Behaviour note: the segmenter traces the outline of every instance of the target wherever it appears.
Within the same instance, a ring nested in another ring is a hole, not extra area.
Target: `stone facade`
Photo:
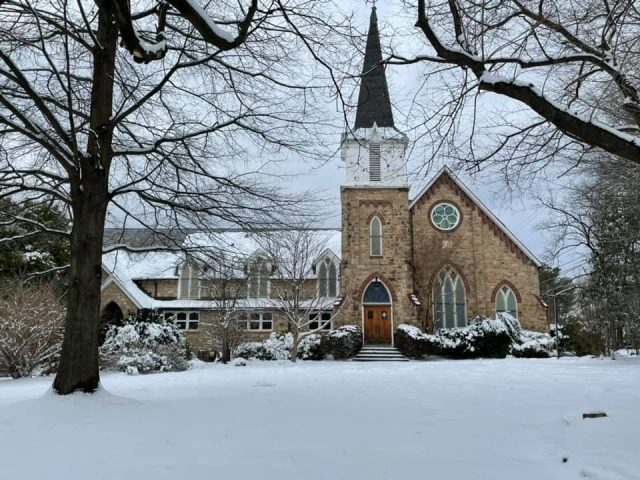
[[[199,324],[197,330],[184,330],[185,336],[193,351],[214,349],[211,337],[212,325],[219,312],[210,308],[194,306],[190,308],[159,308],[160,313],[166,311],[177,312],[181,311],[190,312],[198,311],[199,315]],[[247,309],[245,314],[258,313],[272,313],[273,328],[269,330],[247,330],[245,334],[247,342],[266,340],[272,332],[285,332],[289,330],[288,322],[285,314],[277,309],[272,307]],[[101,305],[101,311],[105,311],[109,304],[114,303],[119,307],[125,317],[130,313],[138,313],[138,308],[124,290],[115,282],[111,282],[102,290]],[[136,282],[151,298],[159,300],[176,299],[179,279],[144,280]],[[310,280],[303,283],[302,290],[304,296],[311,298],[316,294],[316,280]],[[195,300],[196,302],[214,300],[209,294]],[[211,292],[210,282],[203,282],[203,292]],[[273,284],[282,283],[279,279],[272,279]],[[278,287],[273,287],[272,296],[276,292]],[[157,292],[157,297],[150,292]],[[156,284],[159,288],[155,288]]]
[[[417,311],[409,296],[413,293],[409,212],[408,207],[408,187],[369,188],[365,187],[342,187],[341,192],[342,214],[342,240],[341,291],[345,304],[336,320],[338,326],[350,324],[362,327],[361,308],[364,291],[375,278],[379,279],[390,293],[393,307],[391,323],[393,331],[400,323],[417,324]],[[375,215],[382,222],[382,256],[372,256],[370,249],[370,222]]]
[[[102,290],[101,297],[101,311],[105,311],[106,306],[113,302],[118,306],[125,317],[130,313],[135,313],[139,310],[136,305],[122,289],[118,285],[116,282],[112,282]]]
[[[539,331],[548,331],[546,313],[540,298],[538,268],[531,258],[507,235],[502,226],[498,225],[465,193],[448,172],[444,171],[433,184],[413,205],[410,212],[412,229],[416,292],[423,306],[419,314],[421,329],[430,330],[434,323],[432,303],[432,293],[435,277],[442,268],[448,265],[454,268],[462,278],[466,289],[467,322],[479,314],[493,316],[496,312],[496,294],[501,285],[508,285],[515,294],[518,301],[518,317],[524,328]],[[453,231],[441,231],[434,226],[430,218],[432,208],[442,200],[457,207],[461,214],[461,221]]]

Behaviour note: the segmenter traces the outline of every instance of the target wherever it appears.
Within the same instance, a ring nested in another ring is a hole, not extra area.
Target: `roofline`
[[[105,290],[108,286],[114,283],[120,288],[134,305],[139,309],[145,308],[131,295],[129,291],[116,276],[112,274],[106,279],[103,283],[101,287],[101,292]]]
[[[529,258],[533,262],[536,267],[540,268],[542,264],[532,252],[508,229],[504,223],[495,216],[471,190],[446,166],[443,166],[433,178],[418,194],[409,204],[409,211],[413,208],[422,197],[435,183],[442,175],[447,174],[471,199],[485,215],[491,219]]]

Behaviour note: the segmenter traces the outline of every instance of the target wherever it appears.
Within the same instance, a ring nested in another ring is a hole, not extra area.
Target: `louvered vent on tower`
[[[369,148],[369,165],[370,181],[381,181],[380,158],[380,143],[375,143],[371,142]]]

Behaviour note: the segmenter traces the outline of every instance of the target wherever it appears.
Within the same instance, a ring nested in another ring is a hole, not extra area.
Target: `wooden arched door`
[[[374,305],[368,306],[364,305],[364,341],[370,343],[391,343],[391,305]]]
[[[392,328],[391,321],[391,298],[388,290],[384,284],[377,278],[368,285],[363,296],[363,309],[364,319],[363,323],[364,331],[364,341],[370,343],[391,343]]]

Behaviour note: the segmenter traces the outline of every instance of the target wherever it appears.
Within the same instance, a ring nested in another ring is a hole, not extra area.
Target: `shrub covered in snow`
[[[298,359],[309,360],[320,360],[324,359],[325,355],[321,348],[321,335],[315,334],[311,334],[302,338],[299,343],[297,355]]]
[[[403,354],[411,358],[415,358],[426,355],[435,354],[447,355],[456,358],[503,358],[509,354],[519,357],[548,357],[554,346],[554,339],[548,334],[523,330],[516,318],[506,314],[500,314],[495,318],[487,318],[480,316],[473,320],[471,324],[465,327],[441,330],[433,334],[425,334],[416,327],[408,325],[400,325],[395,335],[395,345]]]
[[[293,336],[289,333],[279,333],[273,332],[268,339],[262,342],[249,342],[242,344],[237,348],[235,353],[236,357],[240,357],[246,359],[271,360],[284,360],[288,359],[293,345]]]
[[[151,321],[143,321],[131,316],[122,326],[112,326],[107,330],[105,342],[100,348],[101,368],[122,371],[129,371],[134,368],[141,373],[146,373],[164,371],[182,371],[188,369],[189,349],[183,334],[175,325],[167,323],[155,323]]]
[[[293,349],[293,336],[290,332],[284,333],[279,333],[273,332],[268,339],[262,342],[248,342],[240,345],[235,352],[235,356],[246,359],[269,360],[286,360],[290,358],[292,347]],[[297,357],[304,360],[319,360],[325,358],[320,349],[320,336],[316,334],[312,334],[304,337],[300,340],[298,348]]]
[[[519,341],[512,344],[510,353],[514,356],[520,358],[548,358],[555,352],[555,339],[548,334],[523,330],[522,330]]]
[[[508,329],[503,321],[499,319],[487,318],[479,316],[466,327],[441,330],[437,334],[441,342],[441,354],[459,358],[474,358],[478,357],[493,358],[503,358],[508,355],[512,341]]]
[[[35,370],[53,371],[62,345],[65,310],[60,296],[51,283],[25,284],[0,290],[0,373],[5,372],[16,378],[31,375]]]
[[[409,325],[401,324],[396,331],[394,338],[394,345],[406,356],[410,358],[417,358],[426,355],[436,354],[440,353],[440,338],[435,335],[424,334],[419,328]]]
[[[322,335],[320,342],[321,351],[326,355],[332,355],[334,359],[345,359],[350,358],[356,355],[362,347],[363,343],[362,336],[362,331],[359,327],[351,325],[347,325],[332,331],[327,332]]]

